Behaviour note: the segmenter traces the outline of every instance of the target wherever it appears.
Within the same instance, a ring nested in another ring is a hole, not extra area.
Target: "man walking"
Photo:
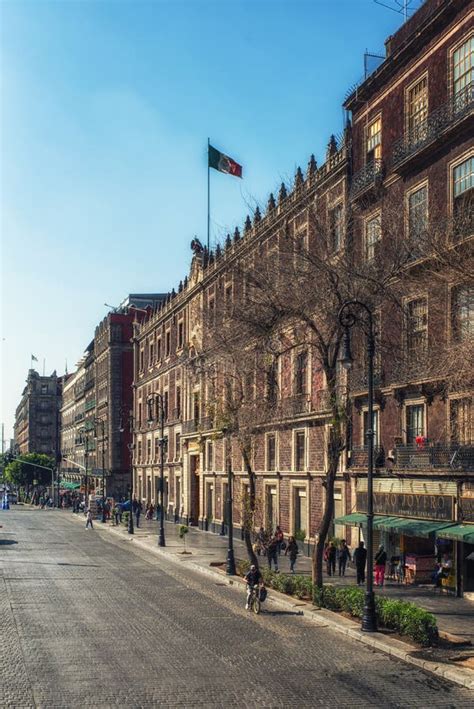
[[[345,576],[345,572],[347,561],[351,559],[350,551],[344,538],[341,542],[338,552],[338,564],[339,576]]]
[[[278,572],[278,541],[276,535],[270,541],[267,547],[267,558],[270,571],[272,567],[272,560],[275,567],[275,571]]]
[[[360,540],[359,547],[354,551],[353,558],[356,566],[357,582],[358,586],[365,582],[365,570],[367,555],[367,551],[364,546],[364,542]]]
[[[86,519],[86,529],[90,528],[93,529],[93,520],[91,511],[90,508],[87,512]]]

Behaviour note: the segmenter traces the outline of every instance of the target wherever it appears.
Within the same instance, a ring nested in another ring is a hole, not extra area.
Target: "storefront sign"
[[[461,497],[460,501],[461,505],[462,521],[470,522],[474,522],[474,497]]]
[[[449,521],[453,520],[453,496],[437,495],[415,494],[384,492],[376,492],[373,494],[374,504],[374,513],[379,514],[393,516],[410,517],[422,519],[445,520]],[[367,492],[357,492],[357,512],[367,512]]]

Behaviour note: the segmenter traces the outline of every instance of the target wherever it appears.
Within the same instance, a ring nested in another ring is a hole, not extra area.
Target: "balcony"
[[[394,144],[392,155],[392,165],[395,172],[403,173],[405,169],[411,169],[412,163],[416,160],[421,160],[427,151],[431,151],[442,144],[445,145],[447,134],[455,128],[468,131],[471,129],[469,119],[472,115],[474,106],[474,83],[470,83],[465,89],[454,96],[447,102],[429,114],[424,121],[405,133],[403,137]]]
[[[84,391],[87,391],[95,386],[95,378],[93,377],[86,381],[84,387]]]
[[[282,399],[278,406],[278,413],[281,418],[287,418],[309,413],[311,409],[311,403],[310,396],[306,394],[301,394],[295,396]]]
[[[384,174],[384,167],[382,159],[374,159],[366,164],[361,170],[354,174],[350,189],[350,199],[354,200],[358,198],[381,185]]]
[[[474,445],[450,444],[429,444],[424,446],[408,445],[401,445],[396,447],[395,452],[395,456],[392,467],[393,471],[402,470],[436,469],[449,470],[463,472],[474,472]]]
[[[84,418],[84,413],[80,413],[74,416],[74,422],[78,422],[83,420]]]
[[[359,447],[353,447],[350,452],[350,456],[348,462],[348,466],[352,469],[362,469],[367,471],[368,463],[368,451],[367,446],[363,446]],[[385,464],[385,456],[383,447],[374,446],[374,455],[373,459],[375,468],[382,468]]]
[[[213,419],[210,417],[203,417],[200,419],[194,419],[183,422],[182,426],[182,430],[183,434],[196,433],[211,430],[213,427]]]

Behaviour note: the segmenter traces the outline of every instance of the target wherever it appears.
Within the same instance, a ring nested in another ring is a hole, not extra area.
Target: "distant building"
[[[26,385],[23,391],[21,400],[16,410],[14,428],[14,441],[15,449],[20,455],[33,452],[47,454],[56,458],[59,450],[59,413],[61,405],[63,378],[57,376],[55,371],[49,376],[42,376],[34,370],[29,369]]]

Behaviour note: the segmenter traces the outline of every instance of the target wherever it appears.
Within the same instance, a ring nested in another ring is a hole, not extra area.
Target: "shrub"
[[[306,576],[298,575],[293,576],[294,588],[294,594],[297,598],[301,599],[306,597],[311,599],[313,595],[313,584],[311,578]]]
[[[379,624],[383,626],[394,630],[423,646],[431,646],[436,644],[438,639],[438,632],[435,616],[407,601],[395,600],[378,596],[376,600],[376,610]],[[349,613],[354,617],[362,618],[365,596],[364,590],[356,587],[337,587],[328,585],[321,588],[315,587],[313,591],[313,601],[315,605],[334,611],[341,611]]]

